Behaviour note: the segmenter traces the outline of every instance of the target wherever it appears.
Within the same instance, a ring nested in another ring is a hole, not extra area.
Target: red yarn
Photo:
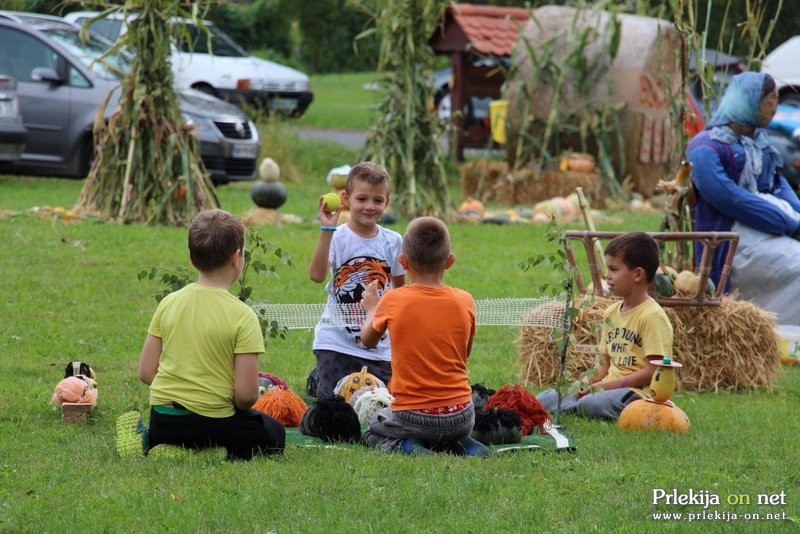
[[[510,410],[518,415],[522,421],[522,435],[529,435],[537,427],[541,433],[543,430],[543,425],[550,419],[546,411],[534,395],[518,385],[501,387],[495,394],[491,396],[484,407],[484,411],[494,408],[498,408]]]
[[[303,416],[307,409],[306,403],[296,394],[290,390],[282,387],[275,387],[263,394],[252,407],[255,410],[268,414],[277,420],[285,427],[298,427]]]

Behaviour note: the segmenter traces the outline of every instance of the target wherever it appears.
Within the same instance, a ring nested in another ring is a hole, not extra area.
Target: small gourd
[[[348,402],[354,393],[364,387],[386,387],[383,382],[372,374],[368,372],[368,367],[364,366],[359,372],[352,373],[342,378],[337,384],[334,389],[334,393],[342,397]]]
[[[261,180],[273,182],[280,180],[280,166],[271,158],[266,157],[262,160],[259,166],[259,176]]]
[[[672,297],[675,293],[673,277],[671,275],[661,272],[657,272],[655,278],[655,289],[656,293],[659,297],[666,298]]]

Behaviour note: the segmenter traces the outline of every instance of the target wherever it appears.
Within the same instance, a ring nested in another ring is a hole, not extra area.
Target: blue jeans
[[[618,388],[590,393],[579,399],[574,394],[562,398],[561,413],[576,413],[581,416],[611,420],[617,419],[622,410],[630,403],[643,397],[629,388]],[[536,397],[551,416],[556,412],[558,395],[556,389],[549,389],[539,393]]]

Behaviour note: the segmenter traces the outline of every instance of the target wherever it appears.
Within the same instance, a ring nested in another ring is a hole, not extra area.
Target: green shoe
[[[167,444],[159,444],[150,449],[148,453],[148,457],[152,458],[183,459],[191,457],[193,455],[193,451],[179,445]]]
[[[116,446],[119,456],[123,458],[137,456],[143,456],[143,445],[142,441],[143,433],[143,426],[141,422],[141,417],[138,411],[133,410],[123,414],[117,419],[116,426]]]

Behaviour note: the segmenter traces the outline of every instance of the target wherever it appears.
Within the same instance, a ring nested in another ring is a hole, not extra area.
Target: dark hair
[[[199,271],[209,272],[225,264],[237,250],[243,249],[244,243],[245,228],[240,219],[221,209],[204,210],[194,217],[189,228],[188,243],[191,261]]]
[[[363,162],[356,165],[349,171],[346,182],[345,191],[349,194],[353,193],[354,183],[357,180],[365,182],[372,186],[384,186],[387,193],[389,192],[391,184],[391,179],[386,169],[382,166],[373,162]]]
[[[769,74],[765,74],[764,77],[761,94],[761,99],[763,99],[767,96],[771,94],[776,88],[776,83],[773,77]]]
[[[635,232],[620,235],[610,241],[606,247],[604,253],[605,255],[619,258],[629,269],[643,268],[648,282],[653,281],[660,262],[660,254],[658,245],[654,239],[644,232]]]
[[[433,272],[444,267],[451,252],[450,237],[446,226],[442,221],[434,217],[420,217],[411,221],[403,237],[402,249],[409,263],[422,272]]]

